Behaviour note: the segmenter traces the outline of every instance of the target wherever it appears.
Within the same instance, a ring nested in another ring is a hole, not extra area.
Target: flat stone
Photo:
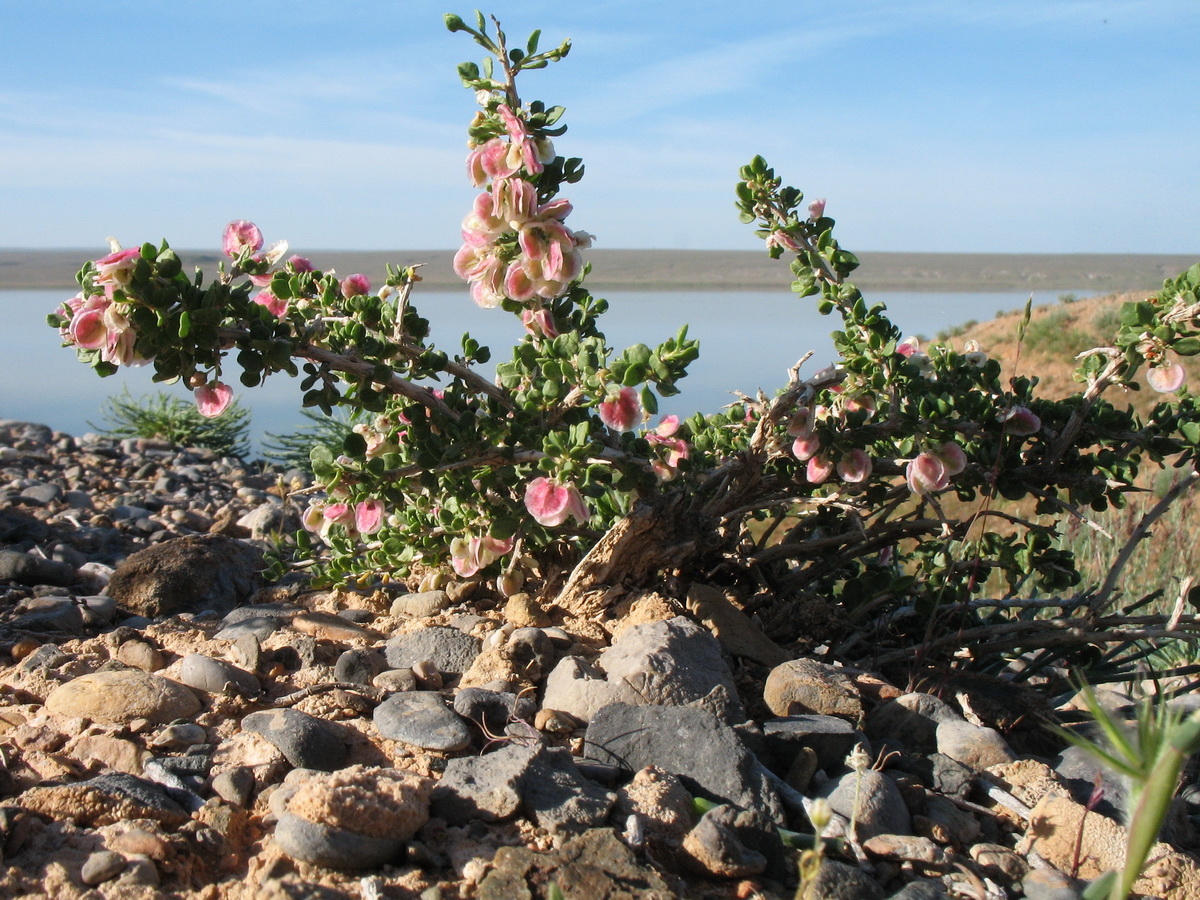
[[[20,795],[19,802],[24,808],[54,820],[70,820],[89,827],[109,825],[131,819],[153,819],[168,827],[178,827],[188,820],[189,814],[157,784],[129,774],[109,773],[82,782],[56,786],[31,788]]]
[[[135,669],[101,671],[80,676],[55,688],[46,699],[46,710],[56,715],[85,718],[105,723],[126,724],[136,719],[146,719],[154,723],[165,724],[176,719],[191,717],[200,710],[201,704],[194,694],[181,684]]]
[[[860,773],[851,772],[827,783],[821,791],[834,811],[846,817],[856,819],[858,840],[864,840],[881,834],[904,835],[912,833],[911,817],[900,791],[892,780],[884,773],[869,768]]]
[[[240,607],[229,612],[223,619],[223,628],[216,633],[215,639],[235,642],[247,636],[252,636],[261,641],[265,640],[277,631],[286,626],[297,612],[295,607],[276,604],[259,605]]]
[[[898,743],[914,753],[933,753],[937,747],[937,727],[942,721],[961,720],[961,716],[946,702],[930,694],[911,692],[877,706],[867,714],[864,723],[864,731],[871,740],[883,740]]]
[[[859,868],[848,864],[825,858],[809,890],[806,900],[883,900],[885,893],[878,883]]]
[[[10,581],[26,585],[35,585],[44,584],[60,586],[71,586],[78,576],[75,567],[43,557],[11,550],[0,550],[0,581]]]
[[[410,668],[420,661],[431,660],[441,672],[461,674],[467,671],[479,653],[481,646],[479,640],[455,628],[432,626],[406,634],[398,635],[387,642],[385,651],[388,664],[393,668]]]
[[[452,752],[466,748],[471,743],[471,733],[466,721],[446,706],[439,693],[428,691],[415,691],[394,694],[375,708],[373,721],[381,736],[424,749]]]
[[[738,807],[762,812],[778,825],[785,824],[786,818],[782,802],[765,768],[746,748],[736,732],[705,710],[693,707],[637,706],[614,704],[600,710],[588,725],[585,741],[586,755],[597,762],[621,765],[633,772],[648,766],[655,766],[678,776],[690,791],[718,803],[730,803]]]
[[[351,648],[341,653],[335,664],[334,673],[336,681],[359,684],[370,685],[375,676],[387,669],[387,661],[380,652],[367,648]]]
[[[843,718],[810,714],[804,714],[764,721],[762,726],[766,747],[771,756],[781,764],[781,769],[786,772],[802,747],[812,749],[817,755],[818,766],[828,772],[832,772],[844,765],[846,757],[856,745],[862,744],[869,749],[865,736]]]
[[[467,825],[472,821],[496,822],[514,817],[521,808],[520,784],[538,750],[533,746],[512,742],[486,754],[457,757],[448,761],[442,776],[432,793],[432,813],[452,826]]]
[[[259,735],[276,747],[293,766],[324,771],[334,771],[344,766],[349,756],[349,748],[339,729],[329,723],[295,709],[284,708],[252,713],[243,718],[241,724],[242,729]]]
[[[292,628],[304,634],[310,635],[318,640],[347,641],[359,639],[368,640],[376,640],[382,637],[379,633],[352,622],[336,614],[321,612],[301,612],[293,617],[290,624]]]

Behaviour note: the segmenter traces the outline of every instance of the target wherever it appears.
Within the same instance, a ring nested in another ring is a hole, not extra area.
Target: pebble
[[[371,684],[375,677],[386,669],[387,663],[382,654],[375,650],[367,648],[352,648],[343,652],[338,658],[334,668],[334,676],[336,681],[367,685]]]
[[[373,717],[374,724],[382,737],[424,749],[451,752],[464,749],[471,743],[471,733],[466,721],[446,706],[439,693],[428,691],[415,691],[395,694],[376,707]]]
[[[89,854],[82,867],[80,876],[85,885],[96,886],[115,878],[127,867],[126,859],[122,854],[111,850],[105,850]]]
[[[864,711],[861,699],[852,679],[841,670],[828,664],[809,659],[796,659],[781,664],[772,669],[765,682],[763,699],[772,712],[779,716],[792,716],[800,714],[812,714],[842,716],[856,721],[862,717]]]
[[[179,678],[185,685],[210,694],[236,694],[249,697],[257,697],[261,692],[261,685],[254,675],[230,663],[201,654],[193,653],[184,657],[179,668]]]
[[[389,614],[395,617],[420,618],[426,618],[435,615],[450,606],[450,599],[444,590],[431,590],[404,594],[392,601]]]
[[[373,686],[386,691],[395,692],[414,691],[417,686],[417,680],[411,668],[397,668],[384,671],[375,676],[371,682]]]
[[[220,773],[212,779],[211,787],[214,793],[222,799],[235,806],[242,807],[246,806],[255,785],[255,779],[252,769],[242,766],[232,768]]]
[[[142,640],[130,640],[122,643],[117,650],[116,658],[126,665],[148,672],[154,672],[163,669],[165,664],[161,651]]]
[[[1013,762],[1017,757],[1004,739],[993,727],[975,725],[963,720],[951,720],[940,722],[936,729],[937,751],[977,771],[981,771],[991,766]]]
[[[303,612],[294,616],[291,621],[291,628],[320,640],[337,641],[350,641],[358,639],[375,640],[381,637],[377,632],[354,623],[340,616],[331,613],[315,612]]]

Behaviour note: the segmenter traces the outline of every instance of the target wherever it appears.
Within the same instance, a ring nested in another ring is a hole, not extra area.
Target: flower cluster
[[[455,273],[469,282],[472,299],[481,307],[494,308],[507,299],[530,305],[532,312],[544,309],[544,302],[561,296],[582,271],[581,249],[590,246],[591,236],[573,231],[563,223],[573,208],[567,199],[559,197],[539,204],[537,178],[556,157],[551,141],[531,134],[524,120],[505,103],[495,106],[505,133],[473,148],[467,159],[467,172],[474,187],[491,185],[476,198],[472,210],[462,223],[463,245],[454,258]],[[546,335],[554,328],[551,320],[530,318],[525,325]]]
[[[465,578],[473,576],[499,558],[513,550],[514,542],[512,538],[502,540],[486,535],[482,536],[466,535],[454,539],[450,546],[451,566],[458,575]]]
[[[328,539],[334,527],[339,527],[348,538],[356,540],[359,536],[375,534],[385,523],[385,505],[377,499],[367,499],[352,505],[345,499],[332,497],[328,499],[312,499],[302,519],[305,529]]]

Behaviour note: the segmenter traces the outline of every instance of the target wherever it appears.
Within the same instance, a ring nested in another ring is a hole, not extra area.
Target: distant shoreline
[[[1086,291],[1090,295],[1125,291],[1156,290],[1165,278],[1172,277],[1200,260],[1200,255],[1099,254],[1001,254],[864,252],[852,280],[865,291],[921,292],[990,292],[1040,290]],[[595,292],[618,291],[786,290],[792,279],[787,263],[757,251],[594,249],[586,254],[594,269],[587,282]],[[406,265],[423,262],[424,291],[464,291],[464,285],[451,270],[454,251],[300,251],[320,266],[344,273],[363,272],[376,284],[382,283],[387,263]],[[0,249],[0,289],[75,289],[74,274],[85,260],[104,251],[102,247],[85,250]],[[210,275],[221,258],[211,251],[179,251],[188,268],[197,265]]]

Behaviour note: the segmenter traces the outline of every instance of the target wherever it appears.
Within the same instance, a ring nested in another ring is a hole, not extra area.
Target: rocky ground
[[[267,586],[259,574],[271,531],[297,527],[282,496],[297,477],[148,441],[66,436],[29,423],[0,422],[0,851],[0,896],[72,898],[551,898],[791,898],[795,892],[799,848],[813,844],[806,811],[821,797],[833,808],[825,855],[809,898],[1073,898],[1080,882],[1120,863],[1125,834],[1118,823],[1125,787],[1045,731],[1046,699],[1013,686],[961,675],[915,693],[868,672],[801,657],[771,643],[721,590],[695,584],[681,597],[650,592],[624,595],[604,622],[571,620],[521,594],[503,602],[471,583],[435,590],[310,591],[301,579]],[[1200,897],[1188,786],[1139,888],[1169,900]],[[1084,806],[1098,784],[1104,795],[1090,813]]]

